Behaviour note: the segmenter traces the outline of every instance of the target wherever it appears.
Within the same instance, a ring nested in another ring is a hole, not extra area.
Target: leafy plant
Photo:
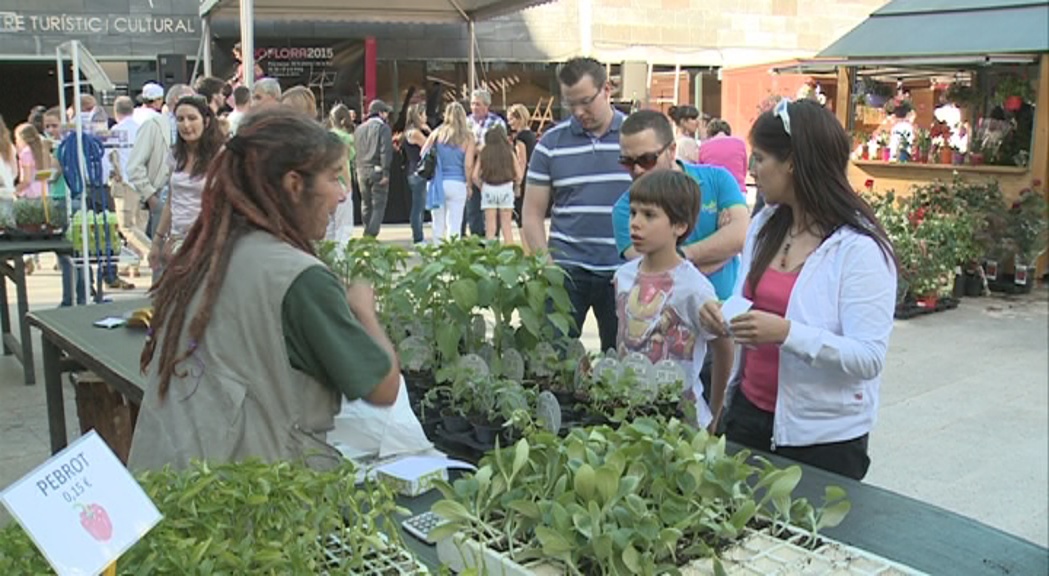
[[[1006,213],[1006,239],[1013,245],[1018,263],[1026,265],[1033,263],[1039,254],[1046,249],[1047,241],[1047,222],[1049,218],[1047,211],[1047,205],[1044,193],[1034,182],[1031,187],[1025,188]]]
[[[45,225],[47,221],[43,201],[40,199],[19,199],[14,202],[13,214],[16,226],[20,228],[35,229]]]
[[[398,508],[391,490],[383,485],[369,482],[357,486],[355,469],[348,461],[332,471],[321,472],[288,463],[246,462],[211,466],[200,462],[183,471],[166,470],[139,474],[139,481],[165,518],[160,523],[122,556],[118,564],[118,574],[279,574],[366,573],[369,561],[381,553],[395,553],[403,547],[396,530],[381,531],[408,511]],[[51,571],[21,528],[14,524],[0,531],[0,572],[7,574],[43,574]],[[341,543],[337,565],[326,559],[324,548],[330,546],[332,536]]]
[[[999,77],[994,89],[994,102],[999,105],[1004,104],[1005,100],[1010,97],[1019,97],[1025,102],[1031,102],[1034,98],[1034,90],[1032,89],[1030,80],[1017,74],[1009,73]]]
[[[497,448],[482,459],[477,473],[454,482],[437,484],[444,497],[432,509],[450,522],[433,533],[437,539],[457,534],[504,553],[519,562],[538,560],[559,565],[570,574],[672,574],[693,559],[713,556],[763,517],[781,525],[792,524],[812,533],[840,522],[850,508],[841,489],[829,489],[824,507],[814,508],[807,500],[790,498],[802,472],[796,465],[781,471],[765,461],[761,469],[748,463],[748,451],[727,455],[724,441],[677,421],[642,418],[615,429],[606,426],[589,429],[573,429],[564,440],[549,432],[533,431],[510,449]]]

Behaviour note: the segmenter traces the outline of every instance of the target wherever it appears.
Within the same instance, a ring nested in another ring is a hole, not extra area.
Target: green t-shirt
[[[48,193],[49,197],[58,200],[64,200],[67,194],[67,184],[64,175],[57,171],[57,178],[53,181],[49,182]],[[57,161],[59,157],[59,147],[56,147],[53,155]]]
[[[324,385],[341,393],[352,401],[370,394],[391,370],[390,356],[366,331],[350,310],[343,285],[325,266],[317,265],[306,269],[293,281],[282,301],[282,326],[289,360],[292,367],[309,375]]]

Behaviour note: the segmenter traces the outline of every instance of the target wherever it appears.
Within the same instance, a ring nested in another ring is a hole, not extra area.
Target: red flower
[[[874,184],[874,180],[872,179],[867,179],[865,182],[865,187],[869,190],[873,189]]]
[[[1034,179],[1032,182],[1032,187],[1035,188],[1039,188],[1043,185],[1040,179]]]
[[[926,207],[920,207],[917,209],[908,216],[908,220],[913,227],[919,226],[923,221],[926,214]]]
[[[81,505],[80,520],[82,525],[89,534],[95,539],[101,542],[105,542],[111,539],[113,531],[112,524],[105,509],[99,505],[94,503],[86,506]]]

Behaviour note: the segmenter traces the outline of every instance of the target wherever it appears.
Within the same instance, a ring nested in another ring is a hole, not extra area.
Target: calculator
[[[402,521],[402,525],[405,530],[417,538],[428,544],[433,545],[437,543],[429,537],[430,533],[439,526],[447,522],[445,519],[431,511],[428,511]]]

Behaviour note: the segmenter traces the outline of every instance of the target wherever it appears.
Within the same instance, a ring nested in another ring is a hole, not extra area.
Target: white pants
[[[465,182],[451,181],[445,180],[443,183],[445,200],[443,206],[432,210],[432,229],[434,242],[438,243],[460,234],[467,197],[467,190]]]
[[[352,236],[354,224],[354,206],[352,200],[348,194],[346,199],[338,204],[333,216],[329,221],[326,236],[326,240],[334,241],[338,244],[339,255],[343,253],[348,243]]]

